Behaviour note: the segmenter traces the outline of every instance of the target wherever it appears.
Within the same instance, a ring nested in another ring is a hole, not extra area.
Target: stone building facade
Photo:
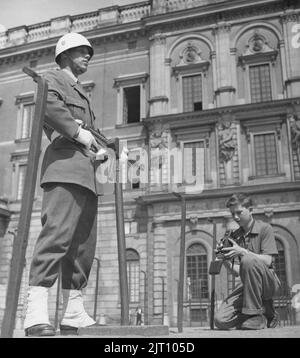
[[[59,36],[71,31],[82,32],[91,42],[95,51],[88,73],[81,80],[92,101],[98,127],[108,137],[119,136],[129,151],[129,160],[122,168],[123,177],[135,179],[124,183],[124,198],[127,266],[129,281],[130,308],[142,307],[146,325],[167,321],[174,326],[177,321],[177,293],[179,274],[181,216],[181,202],[173,192],[185,193],[186,201],[186,237],[184,303],[184,325],[208,323],[211,286],[208,269],[212,254],[214,220],[218,239],[223,235],[231,220],[224,203],[231,194],[242,191],[252,195],[256,204],[254,212],[256,218],[270,222],[274,229],[279,251],[277,270],[287,289],[300,282],[300,191],[300,8],[297,1],[265,0],[214,0],[152,0],[121,7],[115,6],[76,16],[64,16],[42,23],[10,29],[0,35],[0,260],[0,320],[3,316],[13,239],[17,228],[30,138],[30,127],[34,106],[34,83],[22,71],[23,66],[29,66],[40,74],[56,66],[53,61],[55,44]],[[84,291],[88,311],[109,324],[118,324],[120,320],[120,298],[114,197],[108,184],[106,194],[99,200],[97,259],[92,270],[89,284]],[[40,230],[41,189],[37,185],[17,317],[17,326],[21,328],[25,310],[29,264],[34,242]],[[232,281],[223,270],[216,278],[217,300],[232,290]],[[52,321],[61,313],[56,310],[57,286],[51,289],[50,313]],[[42,138],[41,159],[47,143],[47,137]]]

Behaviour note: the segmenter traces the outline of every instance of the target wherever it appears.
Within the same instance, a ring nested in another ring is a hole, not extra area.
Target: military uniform
[[[88,98],[80,85],[74,81],[77,79],[65,70],[53,70],[44,75],[48,83],[48,94],[44,126],[44,131],[51,142],[44,154],[41,171],[41,185],[44,190],[42,209],[42,230],[36,243],[30,270],[30,286],[36,286],[51,287],[57,278],[60,264],[62,269],[62,288],[67,289],[80,289],[86,286],[94,256],[96,243],[97,219],[97,190],[95,175],[96,164],[95,160],[87,156],[80,147],[72,139],[78,128],[75,118],[93,128],[95,118]]]

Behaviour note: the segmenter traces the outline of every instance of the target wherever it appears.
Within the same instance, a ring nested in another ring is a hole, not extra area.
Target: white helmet
[[[82,35],[78,33],[72,32],[74,33],[68,33],[60,38],[57,43],[56,45],[55,54],[55,59],[56,63],[59,55],[69,49],[81,46],[86,46],[88,47],[90,56],[92,57],[94,53],[93,49],[89,41]]]

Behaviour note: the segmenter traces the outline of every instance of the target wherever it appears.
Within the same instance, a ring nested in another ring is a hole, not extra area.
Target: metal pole
[[[178,299],[177,316],[177,320],[178,332],[182,333],[183,329],[183,310],[184,288],[184,277],[185,255],[185,237],[186,215],[186,202],[185,197],[177,193],[172,193],[176,196],[181,199],[181,230],[180,253],[179,273],[178,294]]]
[[[94,260],[96,260],[97,264],[96,271],[96,282],[95,293],[94,306],[94,310],[93,317],[96,322],[97,314],[97,308],[98,294],[99,276],[100,263],[100,259],[95,257]]]
[[[116,219],[117,227],[118,252],[119,270],[120,289],[121,305],[121,325],[129,325],[129,307],[128,284],[127,274],[126,255],[125,230],[124,227],[124,218],[123,199],[122,184],[120,180],[120,173],[119,150],[119,138],[116,138],[115,141],[116,165],[115,192]]]
[[[32,209],[36,185],[37,174],[41,149],[42,129],[43,122],[46,105],[48,87],[46,81],[40,76],[29,68],[24,67],[23,71],[34,79],[37,84],[37,92],[34,117],[33,121],[30,145],[27,166],[24,188],[21,205],[20,215],[16,240],[14,240],[10,268],[10,272],[8,282],[6,298],[6,303],[3,321],[2,320],[1,337],[12,337],[14,328],[19,296],[28,239]]]
[[[211,297],[210,304],[211,308],[210,321],[210,329],[213,330],[214,330],[214,321],[215,301],[215,275],[211,275]],[[215,259],[215,255],[216,243],[217,240],[216,235],[216,223],[215,219],[209,219],[209,221],[213,223],[213,244],[212,257],[212,261],[216,260]]]

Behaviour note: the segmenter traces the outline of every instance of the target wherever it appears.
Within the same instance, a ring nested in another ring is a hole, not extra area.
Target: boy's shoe
[[[266,324],[265,321],[265,320],[263,315],[248,315],[248,318],[241,324],[240,329],[245,330],[257,330],[264,329]]]
[[[280,324],[279,315],[275,310],[274,305],[273,299],[268,300],[264,301],[265,312],[264,314],[267,320],[267,327],[270,328],[274,328]]]
[[[280,326],[279,314],[276,312],[275,311],[273,316],[266,316],[267,322],[267,328],[274,328],[278,326],[279,324]]]

